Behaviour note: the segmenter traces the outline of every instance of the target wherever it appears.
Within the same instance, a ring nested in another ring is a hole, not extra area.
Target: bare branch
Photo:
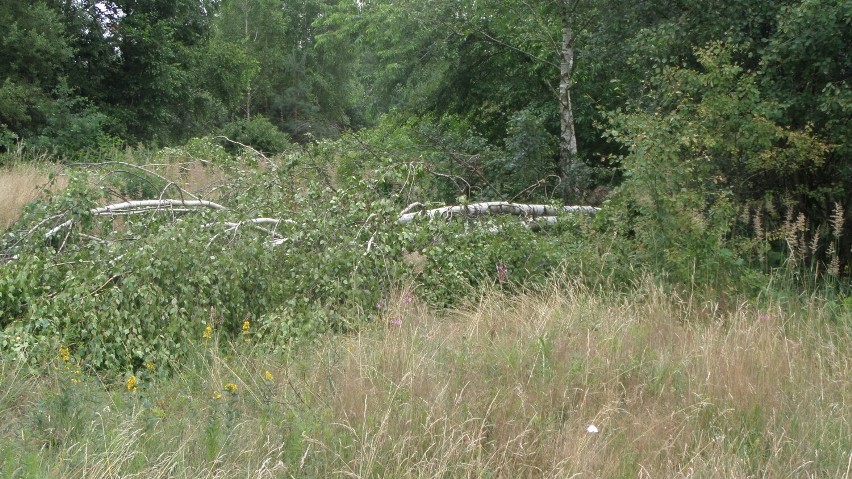
[[[170,186],[174,186],[178,191],[182,198],[184,194],[194,199],[199,199],[196,195],[182,189],[173,182],[165,177],[146,168],[126,162],[120,161],[105,161],[107,162],[87,163],[69,163],[68,166],[95,167],[113,165],[119,165],[137,169],[166,182],[167,186],[163,191]]]
[[[277,170],[277,165],[260,151],[250,146],[237,141],[231,139],[223,135],[214,137],[214,139],[222,139],[233,144],[240,146],[247,149],[251,151],[262,158],[273,170]]]
[[[532,53],[528,52],[513,45],[507,43],[490,35],[483,30],[479,30],[478,32],[490,41],[497,44],[510,49],[528,57],[532,59],[550,66],[555,68],[559,68],[559,65],[548,60],[539,57]]]
[[[414,209],[416,208],[421,210],[425,207],[424,206],[421,202],[416,202],[409,205],[405,208],[404,208],[400,214],[400,215],[404,215],[410,212]]]

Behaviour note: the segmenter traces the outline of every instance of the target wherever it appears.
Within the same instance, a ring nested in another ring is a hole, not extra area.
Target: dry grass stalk
[[[840,240],[842,236],[844,225],[845,227],[845,214],[844,209],[842,204],[838,202],[835,202],[834,209],[832,214],[831,219],[832,232],[835,240]]]
[[[215,198],[215,192],[218,187],[225,183],[227,177],[224,171],[220,168],[207,164],[199,160],[194,160],[185,163],[173,164],[169,164],[165,167],[155,168],[164,176],[177,182],[179,187],[194,194],[199,195],[207,199],[211,199]]]
[[[832,231],[833,239],[829,244],[827,255],[829,261],[827,271],[832,275],[836,277],[840,275],[840,261],[839,248],[841,244],[841,240],[845,223],[845,212],[842,204],[836,201],[830,222]]]
[[[51,170],[56,171],[55,166],[32,163],[26,164],[19,164],[0,169],[0,230],[5,230],[17,221],[25,205],[43,195],[45,186],[49,184]],[[66,188],[66,178],[59,176],[51,187],[49,191],[53,192]]]

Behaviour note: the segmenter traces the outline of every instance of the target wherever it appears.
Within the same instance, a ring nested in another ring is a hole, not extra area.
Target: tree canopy
[[[719,197],[753,209],[794,203],[815,222],[826,222],[836,204],[852,210],[852,175],[850,139],[852,4],[841,0],[724,0],[700,3],[673,1],[498,0],[494,1],[326,0],[111,0],[0,1],[0,149],[52,150],[69,159],[108,145],[177,145],[193,137],[223,135],[269,153],[342,135],[405,129],[416,146],[430,152],[430,169],[454,181],[435,181],[439,197],[502,200],[523,197],[595,203],[633,191],[629,204],[644,204],[639,191],[695,198],[694,213],[706,214]],[[655,180],[668,171],[666,187]]]

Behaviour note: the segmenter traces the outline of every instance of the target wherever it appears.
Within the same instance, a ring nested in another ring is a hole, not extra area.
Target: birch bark
[[[578,153],[571,99],[571,83],[574,66],[573,33],[571,27],[571,10],[570,0],[562,0],[560,7],[562,26],[562,42],[560,54],[559,110],[560,114],[560,154],[559,167],[561,179],[565,185],[573,185],[572,179],[568,177],[574,165]]]

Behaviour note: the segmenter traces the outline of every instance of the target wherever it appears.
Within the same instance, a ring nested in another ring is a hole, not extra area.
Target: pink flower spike
[[[390,320],[389,321],[390,324],[397,327],[401,326],[402,322],[402,319],[399,317],[397,317]]]

